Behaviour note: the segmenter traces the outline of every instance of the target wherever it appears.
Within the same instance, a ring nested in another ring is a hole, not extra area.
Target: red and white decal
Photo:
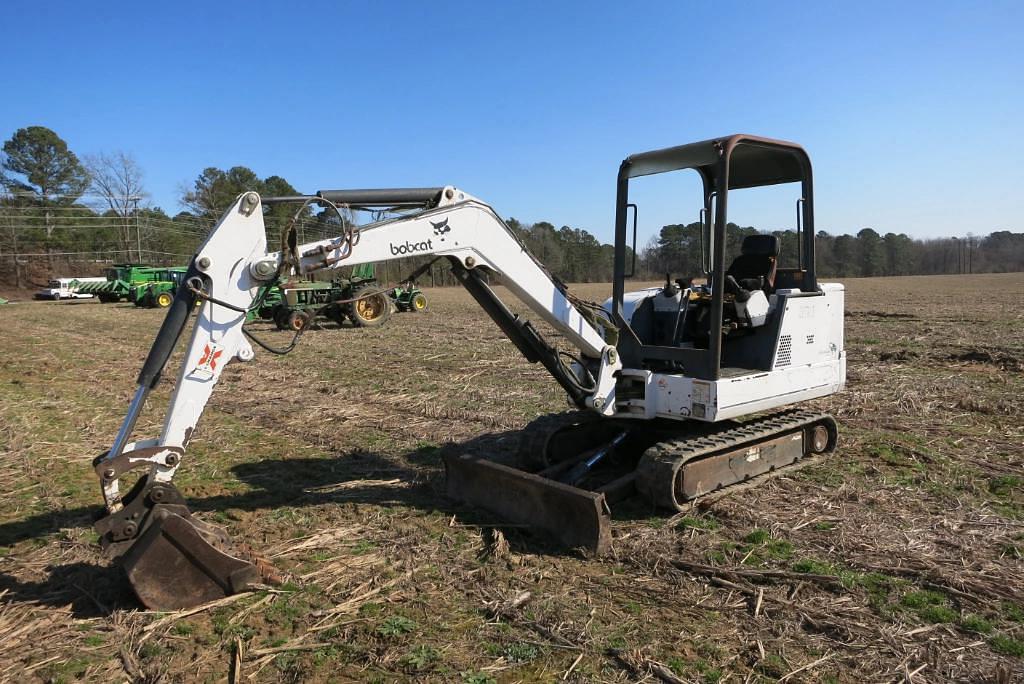
[[[213,377],[223,352],[223,347],[215,343],[206,343],[203,353],[196,367],[190,375],[198,379],[207,380]]]

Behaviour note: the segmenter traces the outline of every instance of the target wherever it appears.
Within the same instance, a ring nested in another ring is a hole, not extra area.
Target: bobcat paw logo
[[[448,224],[448,218],[438,223],[430,222],[433,227],[433,232],[435,236],[440,236],[442,243],[445,239],[443,236],[451,230],[451,228]]]

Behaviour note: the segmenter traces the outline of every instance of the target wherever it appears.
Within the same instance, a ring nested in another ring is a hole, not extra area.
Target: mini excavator
[[[467,454],[444,455],[448,494],[509,520],[545,531],[566,545],[600,554],[610,548],[610,504],[637,495],[658,507],[680,511],[697,497],[799,465],[805,458],[835,450],[837,423],[828,415],[791,405],[841,391],[846,376],[843,333],[844,287],[816,281],[812,173],[809,156],[798,144],[747,135],[735,135],[628,156],[620,166],[617,181],[613,294],[602,306],[575,297],[534,257],[489,205],[455,187],[319,191],[314,195],[270,198],[246,191],[227,209],[196,253],[144,363],[127,414],[109,450],[94,459],[106,508],[96,525],[104,551],[122,565],[137,596],[149,609],[168,610],[192,606],[260,584],[264,562],[246,546],[233,543],[222,529],[194,517],[172,481],[208,400],[227,363],[253,361],[254,345],[278,352],[293,349],[302,329],[285,349],[272,348],[242,324],[274,283],[319,271],[416,255],[446,260],[461,284],[530,362],[540,363],[564,389],[574,410],[526,430],[523,461],[511,464]],[[694,170],[703,184],[700,232],[705,284],[682,278],[657,287],[626,293],[626,281],[635,271],[637,206],[629,200],[632,180],[679,170]],[[778,236],[747,236],[738,255],[727,261],[727,200],[732,191],[784,183],[800,184],[797,212],[797,263],[782,268]],[[337,237],[299,245],[293,225],[282,233],[280,250],[268,250],[263,208],[284,203],[322,206],[341,215],[341,208],[372,210],[379,220],[357,227],[342,219]],[[136,420],[192,316],[194,321],[160,437],[132,441]],[[493,275],[575,351],[556,348],[531,322],[513,313],[490,287]],[[120,482],[132,473],[141,477],[124,492]]]

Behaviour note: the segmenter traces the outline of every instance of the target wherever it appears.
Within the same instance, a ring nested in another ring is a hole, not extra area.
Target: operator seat
[[[780,239],[774,235],[748,235],[742,242],[740,255],[735,258],[726,273],[726,290],[740,295],[739,291],[763,290],[767,295],[774,286],[778,257],[780,253]]]

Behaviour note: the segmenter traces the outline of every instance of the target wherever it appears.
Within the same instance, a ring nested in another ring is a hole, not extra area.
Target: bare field
[[[462,681],[660,681],[712,682],[1015,681],[1024,672],[1024,274],[847,280],[848,391],[817,403],[840,420],[840,448],[826,460],[673,517],[634,501],[616,507],[613,558],[584,559],[444,498],[440,453],[445,449],[491,452],[514,448],[520,430],[538,415],[565,410],[563,394],[540,366],[529,365],[462,290],[432,290],[427,314],[396,314],[382,330],[337,329],[331,322],[305,335],[295,353],[228,366],[176,480],[200,517],[218,523],[271,558],[288,581],[276,589],[242,595],[190,615],[138,611],[124,579],[100,556],[90,524],[102,501],[89,461],[108,446],[126,409],[138,370],[162,317],[161,312],[92,302],[24,303],[0,308],[0,679],[15,681]],[[165,382],[139,423],[138,436],[157,436],[168,391]],[[601,300],[610,287],[583,285],[573,292]],[[289,335],[258,324],[257,333],[280,345]]]

